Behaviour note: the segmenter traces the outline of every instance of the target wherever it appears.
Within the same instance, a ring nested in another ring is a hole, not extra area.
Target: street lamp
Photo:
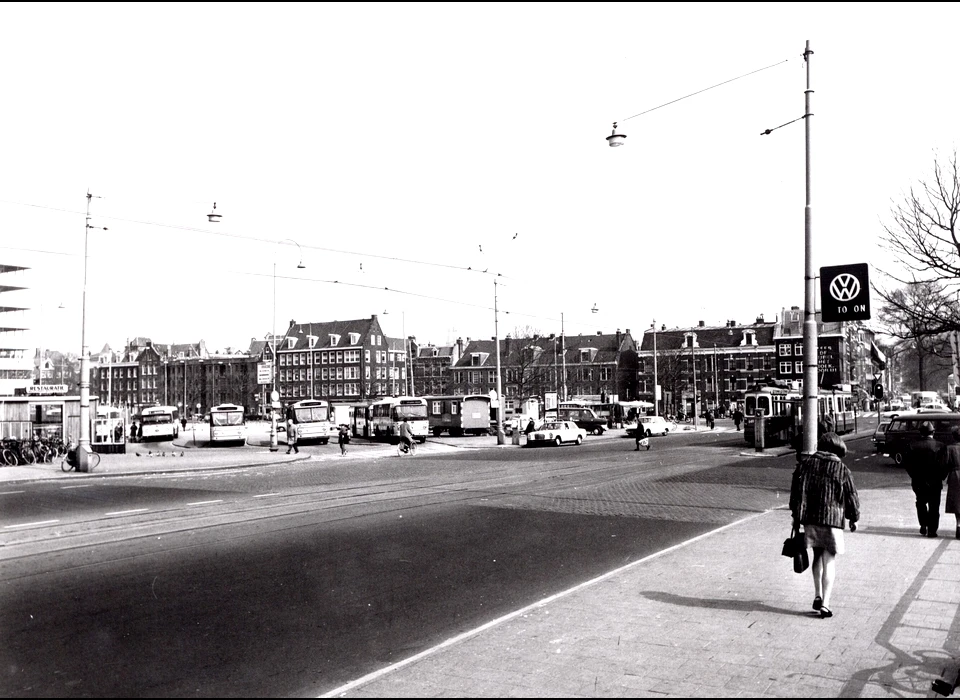
[[[272,376],[271,411],[270,452],[278,452],[277,417],[275,404],[280,401],[277,391],[277,381],[278,365],[276,335],[276,255],[279,245],[288,242],[295,244],[300,252],[300,260],[296,269],[304,269],[302,258],[302,249],[298,243],[292,239],[278,240],[274,250],[273,271],[273,321],[272,344],[272,361],[273,365]]]
[[[807,39],[803,56],[806,66],[805,110],[803,117],[805,124],[805,174],[806,196],[804,213],[805,305],[803,331],[803,358],[804,370],[802,407],[803,419],[803,433],[802,454],[813,454],[816,450],[817,436],[816,432],[817,416],[818,345],[815,302],[816,274],[813,264],[812,210],[811,195],[811,131],[812,115],[811,60],[813,52]],[[617,123],[614,121],[612,134],[606,137],[609,147],[623,146],[626,136],[617,132]],[[711,89],[774,66],[769,66],[705,89]],[[768,129],[760,134],[768,135],[774,129]],[[680,99],[699,94],[702,90]],[[675,100],[659,107],[679,101]]]
[[[80,377],[80,418],[79,441],[76,455],[78,472],[88,472],[88,462],[87,455],[90,449],[90,375],[89,355],[86,338],[88,259],[88,248],[89,230],[96,228],[106,231],[107,227],[95,227],[90,224],[90,203],[93,196],[88,189],[85,223],[84,250],[84,271],[82,297],[82,307]]]

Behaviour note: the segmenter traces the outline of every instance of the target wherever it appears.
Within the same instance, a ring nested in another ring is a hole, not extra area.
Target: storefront
[[[7,439],[28,440],[37,437],[78,441],[80,434],[80,398],[76,396],[65,396],[66,386],[62,385],[28,386],[26,396],[12,396],[0,397],[0,437]],[[96,413],[98,401],[97,397],[91,397],[91,424]]]

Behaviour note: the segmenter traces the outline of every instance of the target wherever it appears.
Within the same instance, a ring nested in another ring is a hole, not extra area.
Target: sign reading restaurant
[[[29,396],[43,396],[66,395],[68,390],[66,384],[49,384],[47,385],[30,385],[26,387],[26,394]]]

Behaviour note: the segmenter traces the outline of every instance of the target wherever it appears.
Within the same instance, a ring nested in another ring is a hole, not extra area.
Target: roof
[[[757,346],[772,346],[777,323],[773,322],[760,321],[752,324],[744,324],[720,326],[697,326],[685,328],[674,328],[659,330],[648,329],[644,331],[641,350],[652,352],[654,344],[654,335],[656,335],[657,351],[683,348],[687,334],[695,334],[698,348],[705,349],[741,348],[745,331],[754,331]]]
[[[633,339],[629,332],[618,334],[607,334],[567,336],[535,336],[531,338],[502,338],[500,342],[501,364],[514,365],[519,364],[518,354],[523,348],[538,347],[541,351],[539,362],[553,364],[555,351],[559,361],[570,363],[579,362],[581,349],[591,348],[598,350],[591,360],[595,363],[616,362],[620,352],[636,349]],[[495,364],[496,340],[479,340],[470,342],[464,349],[462,355],[454,365],[455,369],[481,366],[491,366]],[[472,356],[476,353],[485,353],[488,357],[479,365],[472,365]],[[564,352],[564,358],[560,358],[560,352]]]
[[[360,345],[364,344],[364,339],[372,335],[383,335],[376,315],[367,318],[350,320],[303,323],[292,323],[278,344],[278,352],[284,351],[313,350],[336,347],[345,347],[344,339],[348,339],[350,333],[357,333],[360,337]],[[335,347],[331,342],[331,335],[339,336],[342,340]],[[294,347],[290,348],[288,344],[288,338],[297,338]],[[310,336],[317,337],[315,345],[311,348],[309,341]]]

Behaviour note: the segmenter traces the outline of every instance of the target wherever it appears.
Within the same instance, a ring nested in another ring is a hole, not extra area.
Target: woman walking
[[[790,504],[795,529],[803,525],[805,546],[813,548],[814,556],[811,568],[814,580],[815,596],[812,607],[823,618],[832,617],[831,599],[836,573],[836,555],[844,553],[843,531],[845,519],[849,519],[851,532],[856,530],[859,517],[859,498],[850,471],[841,461],[846,452],[845,444],[836,433],[827,432],[818,440],[816,453],[803,458],[793,473]]]
[[[957,520],[956,538],[960,540],[960,425],[952,429],[951,434],[954,442],[946,448],[945,468],[947,484],[947,490],[945,506],[945,512],[954,514]]]

